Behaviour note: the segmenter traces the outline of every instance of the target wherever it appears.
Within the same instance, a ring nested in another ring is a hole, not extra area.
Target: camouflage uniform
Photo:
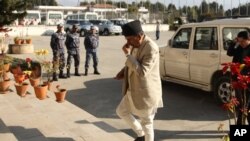
[[[61,32],[55,32],[53,35],[52,33],[50,45],[53,53],[53,62],[58,62],[59,60],[59,69],[60,73],[59,74],[59,78],[66,78],[63,74],[63,69],[65,68],[65,64],[64,49],[65,34]],[[57,76],[55,71],[53,74],[53,80],[57,80]],[[53,64],[53,68],[55,69],[56,68],[55,64]]]

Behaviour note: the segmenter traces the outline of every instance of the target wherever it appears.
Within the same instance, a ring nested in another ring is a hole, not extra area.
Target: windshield
[[[62,19],[62,15],[60,14],[49,14],[49,19]]]
[[[27,19],[39,19],[39,14],[37,13],[28,13],[26,16]]]

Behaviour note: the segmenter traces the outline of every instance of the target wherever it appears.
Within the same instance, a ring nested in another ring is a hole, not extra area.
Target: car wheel
[[[221,77],[216,81],[214,89],[214,95],[218,103],[221,104],[229,102],[232,96],[235,96],[235,91],[231,88],[230,79],[228,76],[223,76]]]
[[[103,31],[103,35],[108,36],[110,34],[108,29],[106,29]]]

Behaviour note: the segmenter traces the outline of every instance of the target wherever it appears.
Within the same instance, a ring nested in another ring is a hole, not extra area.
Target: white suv
[[[160,72],[162,80],[164,80],[201,89],[206,91],[210,91],[214,93],[216,99],[223,103],[229,100],[231,91],[230,86],[230,80],[229,73],[223,76],[221,64],[227,62],[231,62],[232,58],[227,55],[227,49],[229,45],[232,41],[237,35],[239,31],[249,30],[250,24],[250,20],[242,19],[222,19],[224,20],[219,20],[196,23],[182,25],[176,32],[173,36],[169,41],[167,46],[160,48]]]
[[[90,22],[97,26],[98,26],[100,35],[105,35],[105,36],[113,34],[118,35],[120,35],[122,32],[122,30],[120,26],[114,25],[110,20],[104,19],[100,19],[102,20],[90,20]]]

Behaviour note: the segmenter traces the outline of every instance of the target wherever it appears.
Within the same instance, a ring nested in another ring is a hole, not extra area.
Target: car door
[[[171,44],[170,46],[166,48],[165,53],[165,71],[167,76],[185,80],[189,80],[189,56],[190,40],[192,29],[191,27],[187,28],[183,28],[177,31],[177,32],[173,38],[171,40]]]
[[[214,26],[212,27],[196,27],[195,32],[194,38],[193,45],[190,52],[190,73],[191,81],[193,82],[200,83],[206,85],[208,85],[214,72],[219,69],[220,63],[220,53],[218,45],[218,37],[219,33],[218,31],[218,27]]]

